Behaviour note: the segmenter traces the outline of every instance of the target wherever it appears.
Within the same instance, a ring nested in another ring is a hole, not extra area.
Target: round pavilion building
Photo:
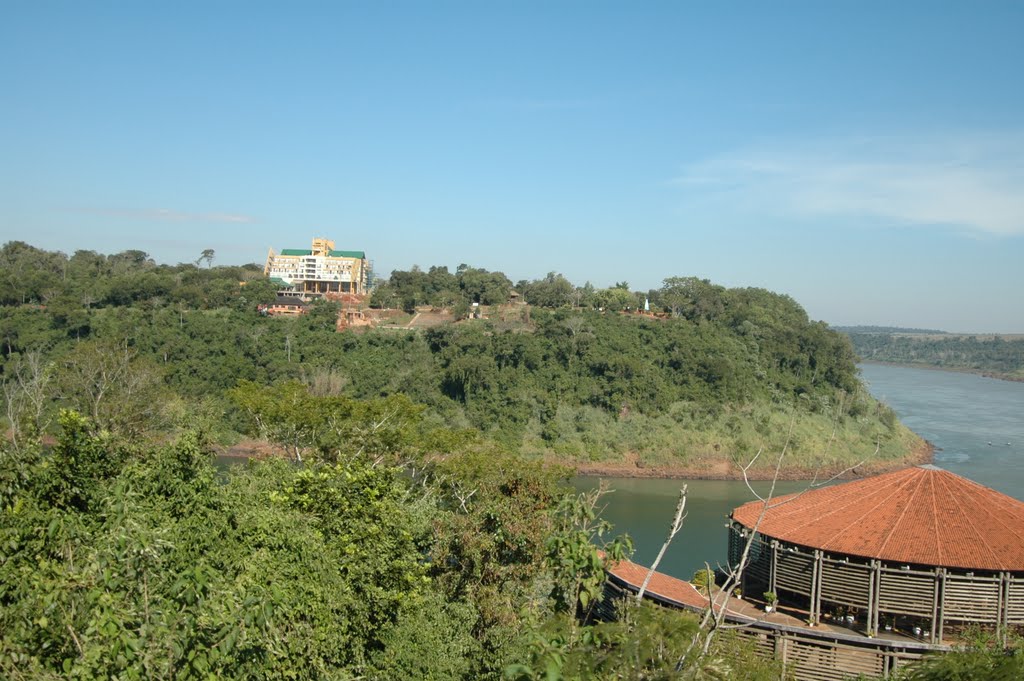
[[[828,619],[846,622],[870,636],[893,626],[933,644],[966,625],[981,625],[1001,632],[1024,627],[1024,503],[930,464],[771,499],[767,507],[758,500],[733,509],[729,525],[729,564],[737,565],[749,537],[755,534],[742,580],[743,594],[775,593],[783,606],[799,611],[813,625]]]

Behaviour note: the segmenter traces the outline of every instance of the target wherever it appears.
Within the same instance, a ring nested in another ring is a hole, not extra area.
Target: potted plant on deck
[[[765,613],[771,613],[776,609],[778,598],[774,591],[768,591],[763,594],[765,605]]]
[[[716,578],[713,570],[706,568],[702,568],[694,573],[691,583],[698,591],[709,596],[711,592],[711,588],[715,586]]]

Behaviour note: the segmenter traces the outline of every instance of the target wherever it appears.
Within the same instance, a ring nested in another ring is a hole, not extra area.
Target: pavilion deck
[[[898,668],[929,653],[949,650],[948,646],[928,643],[926,639],[894,631],[883,631],[872,637],[867,636],[864,624],[827,621],[814,625],[808,623],[809,612],[784,606],[770,613],[764,612],[763,605],[729,595],[725,601],[726,618],[730,623],[750,625],[736,630],[753,637],[759,650],[766,655],[775,655],[800,680],[841,678],[843,674],[854,677],[860,674],[887,678]],[[655,571],[645,591],[645,598],[664,606],[702,613],[708,606],[708,598],[690,583]],[[649,569],[628,560],[609,566],[606,570],[612,590],[624,595],[638,593]],[[721,603],[722,592],[715,590],[716,606]]]

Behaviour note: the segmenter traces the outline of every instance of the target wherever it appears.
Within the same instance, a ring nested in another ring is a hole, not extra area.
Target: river
[[[934,464],[1024,501],[1024,383],[1002,381],[969,374],[882,365],[862,365],[862,375],[873,395],[890,405],[906,425],[936,446]],[[615,524],[617,531],[628,533],[635,543],[634,561],[650,565],[666,536],[681,485],[688,484],[687,518],[682,531],[677,535],[658,569],[681,578],[688,578],[707,561],[713,566],[726,558],[726,516],[735,507],[754,498],[742,482],[728,481],[621,479],[607,479],[614,492],[606,496],[605,518]],[[777,491],[783,493],[803,488],[801,482],[780,483]],[[597,482],[592,478],[577,479],[578,489],[592,488]]]

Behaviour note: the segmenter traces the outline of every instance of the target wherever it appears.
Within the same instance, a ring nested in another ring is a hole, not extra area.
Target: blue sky
[[[1024,332],[1024,2],[751,2],[747,3],[450,2],[48,2],[8,1],[0,13],[0,238],[68,252],[81,248],[110,252],[139,247],[165,263],[194,260],[204,248],[215,248],[218,263],[262,262],[268,247],[305,247],[313,236],[331,236],[340,248],[365,250],[379,271],[464,263],[505,271],[514,280],[560,271],[575,282],[653,288],[668,276],[698,275],[729,286],[759,286],[790,294],[815,318],[838,324],[890,324],[964,331]]]

